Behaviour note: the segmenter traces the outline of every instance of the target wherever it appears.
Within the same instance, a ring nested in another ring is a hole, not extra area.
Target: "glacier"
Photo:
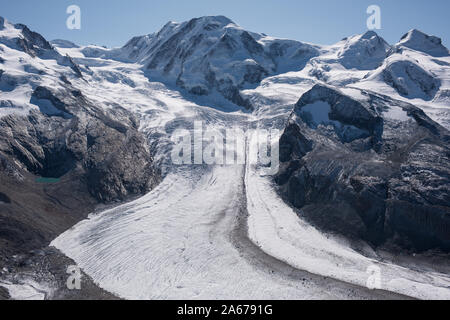
[[[174,144],[169,137],[177,129],[191,128],[195,121],[202,121],[219,132],[234,126],[250,134],[257,129],[284,129],[297,100],[318,83],[339,87],[348,96],[365,99],[365,92],[376,92],[419,106],[431,119],[450,130],[450,57],[436,38],[428,38],[413,30],[393,47],[373,32],[352,36],[330,46],[321,46],[247,32],[226,17],[202,17],[183,23],[170,22],[157,33],[133,38],[124,47],[110,49],[97,46],[79,46],[63,39],[51,42],[58,54],[71,60],[35,58],[21,53],[22,62],[17,61],[17,51],[2,44],[0,54],[7,62],[0,64],[1,101],[0,117],[25,115],[32,110],[54,113],[54,109],[31,100],[31,88],[37,85],[55,85],[53,80],[78,65],[83,78],[72,76],[69,80],[107,113],[113,113],[119,104],[140,118],[139,130],[150,142],[150,149],[164,177],[161,183],[149,193],[132,201],[93,214],[53,240],[50,244],[72,259],[102,288],[122,298],[133,299],[378,299],[405,297],[424,299],[450,299],[450,275],[419,264],[408,267],[379,257],[369,246],[365,254],[355,249],[342,237],[321,232],[310,224],[277,193],[272,178],[264,174],[264,168],[247,159],[243,165],[173,165],[169,156]],[[381,290],[367,289],[368,269],[375,266],[381,271]],[[384,112],[386,118],[399,122],[409,120],[407,112],[395,106]],[[4,30],[0,30],[0,42],[7,43],[18,34],[6,21]],[[430,48],[419,47],[423,37],[431,41]],[[318,122],[330,120],[321,114],[313,114]],[[246,149],[248,158],[251,138],[247,136]],[[41,76],[38,71],[45,69],[51,73]]]

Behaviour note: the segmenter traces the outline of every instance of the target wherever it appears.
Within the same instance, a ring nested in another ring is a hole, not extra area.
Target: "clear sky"
[[[365,32],[367,16],[366,10],[369,5],[375,4],[381,7],[382,29],[376,31],[390,43],[396,43],[404,33],[413,28],[441,37],[448,48],[450,44],[450,0],[444,0],[0,0],[0,15],[15,23],[24,23],[50,40],[58,38],[70,40],[82,45],[93,44],[112,46],[121,46],[134,36],[156,32],[168,21],[185,21],[195,17],[207,15],[224,15],[248,30],[273,36],[298,40],[320,44],[332,44],[347,36]],[[66,8],[73,3],[81,8],[81,30],[69,30],[66,26],[67,17]]]

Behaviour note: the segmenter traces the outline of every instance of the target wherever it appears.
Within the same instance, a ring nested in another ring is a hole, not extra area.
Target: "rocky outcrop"
[[[73,171],[79,170],[80,179],[86,181],[86,186],[96,199],[105,202],[124,199],[130,196],[146,193],[157,182],[157,176],[144,137],[137,131],[138,121],[124,109],[117,109],[116,119],[104,113],[102,109],[98,108],[79,91],[67,85],[58,90],[51,89],[41,86],[36,88],[32,95],[32,101],[41,108],[41,113],[34,112],[27,117],[8,116],[0,119],[0,152],[19,161],[28,172],[44,177],[59,178]]]
[[[356,99],[328,86],[317,85],[300,99],[280,140],[280,155],[281,165],[276,180],[285,199],[301,210],[301,214],[322,229],[339,233],[354,239],[363,239],[374,246],[399,247],[419,251],[435,248],[450,252],[450,133],[425,115],[422,110],[412,105],[372,93],[362,92],[363,99]],[[340,133],[348,125],[367,133],[361,136],[355,135],[350,139],[344,139]],[[328,104],[327,119],[317,117],[315,108],[321,109],[324,103]]]
[[[22,50],[32,56],[39,56],[43,55],[47,51],[52,51],[53,49],[52,45],[43,37],[39,34],[30,30],[28,27],[22,24],[16,24],[14,28],[21,30],[22,37],[16,38],[17,44]]]
[[[10,298],[10,296],[8,290],[6,288],[0,287],[0,300],[9,300]]]
[[[31,284],[41,294],[45,295],[44,300],[120,300],[120,298],[116,297],[97,286],[93,280],[81,270],[81,285],[80,289],[74,290],[70,290],[67,285],[67,280],[68,276],[67,271],[70,266],[77,265],[73,260],[65,256],[55,248],[51,247],[46,247],[42,249],[34,250],[27,254],[19,254],[8,257],[7,267],[0,271],[1,280],[0,283],[0,300],[5,299],[17,299],[15,292],[10,295],[7,289],[1,286],[10,284],[21,285]]]
[[[147,141],[137,129],[139,124],[133,115],[117,106],[114,112],[107,114],[97,107],[79,91],[67,85],[59,88],[36,87],[32,96],[36,103],[56,112],[33,111],[27,116],[11,115],[0,118],[0,222],[0,266],[2,258],[47,246],[54,238],[84,218],[100,204],[126,200],[144,194],[153,188],[159,182],[159,174],[153,165],[153,161],[147,146]]]

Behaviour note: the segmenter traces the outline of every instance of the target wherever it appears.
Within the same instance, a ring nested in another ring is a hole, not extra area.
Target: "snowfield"
[[[206,171],[200,169],[188,170],[169,175],[163,183],[150,194],[130,204],[105,212],[79,224],[75,229],[61,236],[52,243],[77,261],[80,266],[104,288],[125,298],[134,299],[246,299],[325,298],[333,297],[333,294],[322,291],[320,287],[305,286],[298,282],[292,282],[280,275],[271,275],[270,266],[257,267],[253,261],[247,257],[243,247],[232,237],[233,228],[237,227],[240,207],[243,203],[242,182],[243,166],[235,167],[216,167]],[[168,198],[168,194],[174,195]]]

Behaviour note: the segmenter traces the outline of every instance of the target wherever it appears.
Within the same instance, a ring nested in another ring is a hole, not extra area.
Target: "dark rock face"
[[[36,87],[31,98],[53,107],[57,112],[45,114],[35,110],[27,116],[10,115],[0,119],[0,266],[2,258],[47,246],[54,238],[84,218],[95,209],[98,204],[124,200],[144,194],[153,188],[159,181],[159,173],[153,166],[153,160],[149,152],[146,139],[138,132],[138,121],[128,112],[116,105],[114,112],[107,114],[97,107],[79,91],[69,86],[57,88]]]
[[[90,151],[84,163],[87,173],[87,182],[90,191],[93,196],[102,201],[107,202],[119,199],[123,200],[130,196],[137,195],[143,195],[154,187],[158,181],[158,175],[152,164],[152,160],[144,138],[136,132],[128,132],[124,135],[115,133],[113,129],[97,127],[89,128],[88,136],[89,144],[92,144],[89,149]]]
[[[384,96],[364,92],[365,100],[356,100],[328,86],[317,85],[300,99],[280,141],[280,170],[275,179],[286,199],[301,211],[306,218],[324,230],[340,233],[351,238],[362,239],[375,246],[400,247],[416,251],[421,251],[434,248],[450,251],[450,133],[427,117],[421,110],[409,104],[393,100]],[[329,116],[330,121],[313,126],[303,120],[305,110],[319,101],[328,103],[330,107]],[[347,140],[338,134],[342,127],[351,125],[368,133],[368,137],[356,135]],[[398,108],[407,114],[407,118],[399,120],[387,116],[391,108]]]
[[[8,290],[6,288],[0,287],[0,300],[9,300],[10,298]]]
[[[0,202],[6,203],[8,203],[6,204],[11,203],[11,199],[5,194],[0,192]]]
[[[328,103],[330,107],[330,111],[329,116],[330,120],[335,120],[347,125],[352,125],[366,131],[370,132],[372,136],[379,137],[382,133],[382,119],[371,106],[365,105],[345,95],[336,94],[336,91],[331,87],[316,85],[313,89],[305,93],[301,98],[296,105],[296,108],[301,111],[303,107],[318,101],[322,101]]]
[[[23,38],[17,38],[16,40],[19,47],[25,52],[32,56],[38,56],[42,54],[48,50],[53,50],[52,45],[43,37],[39,34],[30,30],[28,27],[22,24],[16,24],[15,27],[22,30]]]
[[[73,171],[80,171],[80,179],[85,180],[90,192],[98,201],[107,202],[117,200],[123,200],[129,196],[142,194],[151,189],[157,182],[157,176],[144,138],[137,130],[138,124],[136,119],[124,109],[118,109],[117,118],[112,118],[83,96],[81,92],[69,86],[56,90],[37,86],[32,95],[32,99],[38,106],[42,105],[41,112],[45,114],[33,113],[27,117],[8,116],[0,119],[0,153],[18,160],[30,173],[45,177],[59,178]]]
[[[74,261],[65,256],[55,248],[51,247],[47,247],[42,249],[32,251],[26,254],[19,254],[7,257],[6,268],[7,271],[2,271],[2,281],[13,283],[20,283],[25,279],[29,280],[30,278],[39,283],[45,283],[51,290],[41,292],[45,295],[44,300],[117,300],[120,299],[98,287],[90,277],[81,270],[81,286],[80,290],[69,290],[67,287],[67,267],[77,265]],[[7,289],[3,288],[0,282],[0,300],[6,300],[11,299]]]
[[[255,40],[248,32],[245,31],[241,33],[240,38],[244,46],[248,52],[252,55],[260,55],[264,54],[264,47]]]
[[[95,209],[97,202],[90,194],[88,189],[79,172],[70,172],[59,179],[48,179],[49,182],[40,182],[36,176],[26,170],[14,156],[2,154],[0,156],[0,192],[3,196],[0,202],[0,265],[6,265],[3,259],[11,256],[47,246],[54,238],[84,218]]]

